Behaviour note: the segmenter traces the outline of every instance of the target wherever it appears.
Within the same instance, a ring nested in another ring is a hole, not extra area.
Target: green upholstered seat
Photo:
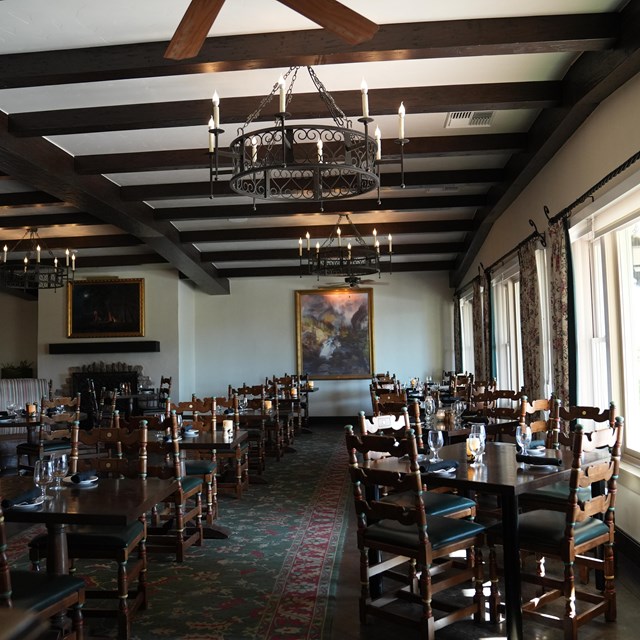
[[[466,520],[435,516],[429,516],[427,520],[427,531],[432,549],[436,550],[446,546],[475,536],[484,530],[484,526],[480,524]],[[377,523],[369,525],[364,534],[365,545],[373,541],[396,544],[414,549],[418,548],[420,544],[416,525],[404,525],[394,520],[383,520]]]
[[[534,491],[525,493],[520,496],[520,505],[525,508],[529,502],[545,500],[545,502],[552,501],[565,504],[569,497],[569,483],[568,482],[559,482],[536,489]],[[591,498],[591,487],[578,488],[578,499],[583,501]]]
[[[202,484],[202,478],[195,476],[188,476],[181,477],[181,482],[182,490],[187,493],[195,489]]]
[[[43,572],[35,572],[23,571],[11,571],[10,576],[12,592],[11,596],[13,606],[22,609],[38,611],[42,611],[53,605],[61,599],[74,593],[85,586],[84,580],[71,576],[53,576]]]
[[[421,494],[427,515],[448,516],[467,509],[475,509],[476,504],[473,500],[460,496],[444,493],[438,493],[426,491]],[[412,493],[404,493],[390,494],[381,498],[381,501],[390,502],[397,504],[404,504],[412,506],[414,498]]]
[[[216,470],[217,466],[215,462],[208,460],[187,460],[185,466],[185,470],[187,475],[198,475],[213,474]]]
[[[74,550],[99,548],[106,549],[112,549],[124,548],[133,543],[143,530],[142,522],[137,521],[127,526],[98,527],[86,526],[72,526],[67,528],[67,542],[72,558]],[[47,533],[30,540],[29,547],[44,551],[47,544]]]
[[[526,548],[527,542],[534,542],[538,547],[542,544],[551,547],[559,548],[565,539],[566,523],[566,514],[562,512],[543,510],[536,510],[519,515],[519,533],[521,545]],[[578,546],[590,540],[607,534],[610,528],[597,518],[589,518],[575,524],[574,534],[575,538],[574,544]]]

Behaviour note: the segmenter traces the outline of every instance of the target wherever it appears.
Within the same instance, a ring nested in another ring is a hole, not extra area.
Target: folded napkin
[[[2,500],[2,508],[7,509],[16,505],[24,503],[28,503],[32,502],[41,495],[41,491],[36,487],[34,487],[10,499],[6,498]]]
[[[516,461],[521,462],[532,465],[549,466],[562,466],[563,463],[561,459],[548,457],[539,456],[516,453]]]
[[[89,480],[96,476],[96,470],[94,469],[85,471],[79,472],[71,476],[71,481],[75,483],[79,483],[84,481]]]
[[[420,472],[425,473],[442,472],[454,470],[458,468],[458,462],[455,460],[442,460],[437,462],[430,462],[425,465],[420,465]]]
[[[462,422],[469,424],[473,423],[477,423],[488,424],[489,420],[486,416],[479,415],[471,413],[463,413],[461,417]],[[464,426],[468,426],[467,424]]]

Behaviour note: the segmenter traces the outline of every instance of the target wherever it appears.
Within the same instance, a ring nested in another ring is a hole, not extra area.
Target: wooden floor
[[[378,619],[370,618],[367,625],[360,625],[358,617],[359,573],[359,556],[355,539],[355,517],[352,510],[350,514],[350,530],[347,535],[340,571],[335,614],[322,640],[388,640],[395,637],[404,640],[418,640],[419,635],[409,629],[401,628]],[[616,582],[618,618],[615,623],[605,623],[603,616],[586,624],[579,631],[580,640],[632,640],[640,635],[640,567],[619,554],[617,560],[617,578]],[[462,621],[437,632],[436,639],[441,640],[488,638],[494,640],[505,638],[504,625],[496,626],[488,624],[477,625],[470,621]],[[524,636],[527,640],[562,640],[562,631],[525,621]]]

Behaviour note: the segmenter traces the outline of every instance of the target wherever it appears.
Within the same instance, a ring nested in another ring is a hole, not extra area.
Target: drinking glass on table
[[[531,426],[517,426],[515,434],[516,442],[518,446],[523,454],[527,454],[528,449],[531,443],[532,437]]]
[[[444,442],[442,430],[433,429],[428,432],[428,443],[429,447],[433,454],[429,461],[432,462],[437,462],[441,460],[438,454],[439,450],[443,447]]]
[[[34,482],[36,486],[40,488],[42,500],[50,500],[53,498],[46,495],[47,486],[51,484],[54,480],[52,460],[47,459],[39,459],[35,461],[34,470]]]
[[[432,421],[432,417],[436,412],[436,404],[434,399],[432,396],[428,395],[425,399],[424,403],[425,411],[426,422],[429,423]]]
[[[474,457],[474,462],[481,463],[482,457],[485,450],[486,436],[486,432],[484,424],[479,423],[475,423],[470,426],[469,441],[469,447]]]
[[[64,452],[55,455],[52,459],[53,471],[53,475],[55,479],[55,483],[51,490],[59,491],[62,488],[61,483],[62,479],[67,475],[69,469],[68,454]]]
[[[16,416],[16,412],[17,406],[15,403],[8,403],[7,406],[7,410],[9,417],[14,417]]]

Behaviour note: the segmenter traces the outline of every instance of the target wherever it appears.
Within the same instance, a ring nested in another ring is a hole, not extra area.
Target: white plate
[[[63,477],[63,483],[74,486],[86,486],[95,484],[99,480],[98,476],[91,476],[89,479],[76,483],[72,481],[71,476]]]
[[[44,498],[42,496],[38,496],[33,502],[29,503],[21,503],[13,505],[12,509],[23,510],[29,510],[37,508],[44,502]]]
[[[451,467],[447,468],[431,471],[428,473],[439,474],[444,474],[451,473],[456,471],[456,467]]]
[[[187,430],[184,432],[184,436],[187,437],[195,437],[199,434],[199,430]]]
[[[546,451],[545,447],[539,448],[535,447],[537,448],[528,449],[527,451],[527,455],[541,456],[545,455]]]

